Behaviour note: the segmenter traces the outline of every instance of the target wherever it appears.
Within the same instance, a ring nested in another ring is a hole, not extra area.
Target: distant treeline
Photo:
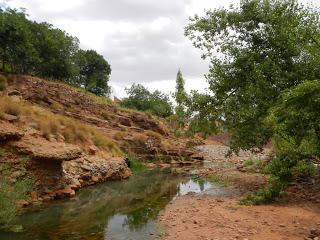
[[[110,88],[108,84],[111,68],[106,60],[94,50],[81,50],[79,47],[79,40],[64,31],[54,27],[50,24],[45,22],[39,23],[27,19],[27,15],[23,12],[11,9],[0,9],[0,59],[1,63],[0,67],[1,71],[20,74],[28,74],[51,79],[58,79],[70,84],[83,88],[95,94],[102,96],[107,96],[110,92]]]

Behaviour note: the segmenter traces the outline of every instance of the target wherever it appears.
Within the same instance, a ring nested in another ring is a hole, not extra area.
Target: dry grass
[[[9,114],[15,116],[19,116],[21,114],[22,108],[21,104],[18,102],[16,102],[7,97],[1,97],[0,106],[0,111],[3,115],[3,113]]]
[[[116,132],[113,137],[115,139],[119,141],[124,139],[124,137],[128,135],[128,133],[124,132]]]
[[[144,135],[145,134],[135,133],[133,137],[133,140],[139,145],[144,145],[148,139],[148,136]]]
[[[153,137],[158,140],[161,141],[164,137],[160,134],[156,132],[150,130],[146,130],[148,131],[145,131],[146,135],[152,137]]]
[[[15,102],[9,97],[0,97],[0,113],[6,113],[14,115],[23,115],[28,122],[33,122],[36,127],[35,128],[40,131],[43,136],[48,139],[54,138],[58,139],[62,135],[66,142],[85,146],[88,145],[93,144],[101,150],[106,151],[112,154],[112,156],[122,156],[122,153],[119,147],[110,139],[93,127],[82,123],[76,120],[59,114],[55,114],[44,109],[24,102]]]

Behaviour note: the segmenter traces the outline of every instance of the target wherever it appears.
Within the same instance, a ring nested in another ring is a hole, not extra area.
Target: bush
[[[295,178],[301,178],[306,179],[315,174],[316,171],[312,161],[320,158],[320,137],[319,133],[320,119],[320,81],[305,81],[294,88],[281,95],[279,100],[267,119],[266,123],[272,126],[274,134],[273,141],[275,148],[276,156],[267,168],[269,173],[273,176],[268,186],[258,191],[255,195],[250,195],[241,202],[246,202],[259,204],[269,202],[280,194],[281,190],[291,181]]]
[[[172,104],[169,99],[169,96],[159,91],[151,92],[143,86],[139,84],[133,84],[130,88],[126,90],[129,97],[124,99],[120,102],[120,106],[131,109],[148,112],[160,117],[167,117],[173,114],[173,109]]]
[[[0,100],[0,112],[2,113],[11,114],[9,115],[19,116],[21,113],[21,103],[13,101],[11,98],[3,96]]]
[[[267,186],[258,190],[255,194],[250,194],[240,200],[241,205],[242,204],[249,205],[256,205],[268,203],[272,202],[276,198],[280,196],[283,189],[284,189],[285,185],[280,179],[276,178],[270,178]]]
[[[0,74],[0,91],[4,91],[7,87],[7,78],[5,76],[1,76]]]
[[[137,158],[132,155],[128,155],[127,158],[129,161],[130,168],[134,175],[135,174],[136,174],[140,172],[145,170],[146,168]]]

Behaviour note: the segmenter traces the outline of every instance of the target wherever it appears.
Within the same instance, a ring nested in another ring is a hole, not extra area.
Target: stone
[[[25,200],[20,200],[16,202],[17,206],[20,207],[26,207],[30,205],[30,202],[29,202]]]
[[[46,140],[39,138],[29,136],[22,139],[17,143],[14,143],[13,146],[15,146],[19,152],[30,155],[33,159],[40,160],[46,160],[62,162],[63,161],[69,161],[78,158],[82,155],[82,150],[77,146],[71,144],[67,144],[56,142],[50,142]]]
[[[66,189],[63,189],[55,191],[57,199],[58,198],[72,197],[75,196],[75,191],[73,189],[69,188],[64,188]]]
[[[99,150],[98,148],[94,146],[90,146],[88,150],[89,150],[89,154],[92,155],[96,155]]]
[[[6,141],[17,140],[21,139],[24,135],[24,133],[18,128],[12,124],[7,122],[1,121],[0,122],[0,141]]]
[[[20,118],[18,116],[10,115],[12,114],[3,113],[1,116],[2,119],[11,123],[19,121]]]
[[[98,183],[99,181],[99,177],[95,176],[92,176],[91,181],[95,183]]]
[[[21,96],[21,92],[17,90],[12,90],[8,92],[7,95],[10,96]]]

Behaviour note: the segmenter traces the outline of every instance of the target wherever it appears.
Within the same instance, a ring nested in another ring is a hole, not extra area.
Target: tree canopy
[[[167,117],[173,114],[173,109],[172,104],[170,101],[169,96],[157,90],[153,92],[150,91],[140,84],[133,84],[130,88],[126,89],[128,97],[123,99],[120,103],[121,106],[142,111],[147,111],[157,116],[162,117]]]
[[[0,53],[1,67],[2,71],[6,72],[22,74],[29,74],[51,79],[58,79],[79,87],[82,87],[91,92],[104,97],[110,93],[110,88],[108,84],[109,77],[111,73],[111,67],[103,57],[93,50],[84,51],[79,48],[79,40],[64,31],[54,27],[48,23],[39,23],[29,20],[24,12],[12,9],[0,10]]]
[[[302,6],[295,0],[242,0],[239,7],[232,6],[228,9],[223,8],[207,11],[204,16],[194,16],[184,32],[192,41],[195,47],[199,48],[204,51],[203,58],[209,58],[211,62],[209,72],[206,76],[210,86],[210,93],[207,99],[208,105],[212,106],[212,111],[206,113],[212,118],[210,122],[220,123],[232,135],[232,146],[233,150],[260,148],[268,142],[273,134],[273,128],[264,121],[270,109],[276,102],[280,94],[307,79],[320,79],[319,57],[320,29],[319,15],[315,10]],[[202,104],[199,109],[201,113]]]

